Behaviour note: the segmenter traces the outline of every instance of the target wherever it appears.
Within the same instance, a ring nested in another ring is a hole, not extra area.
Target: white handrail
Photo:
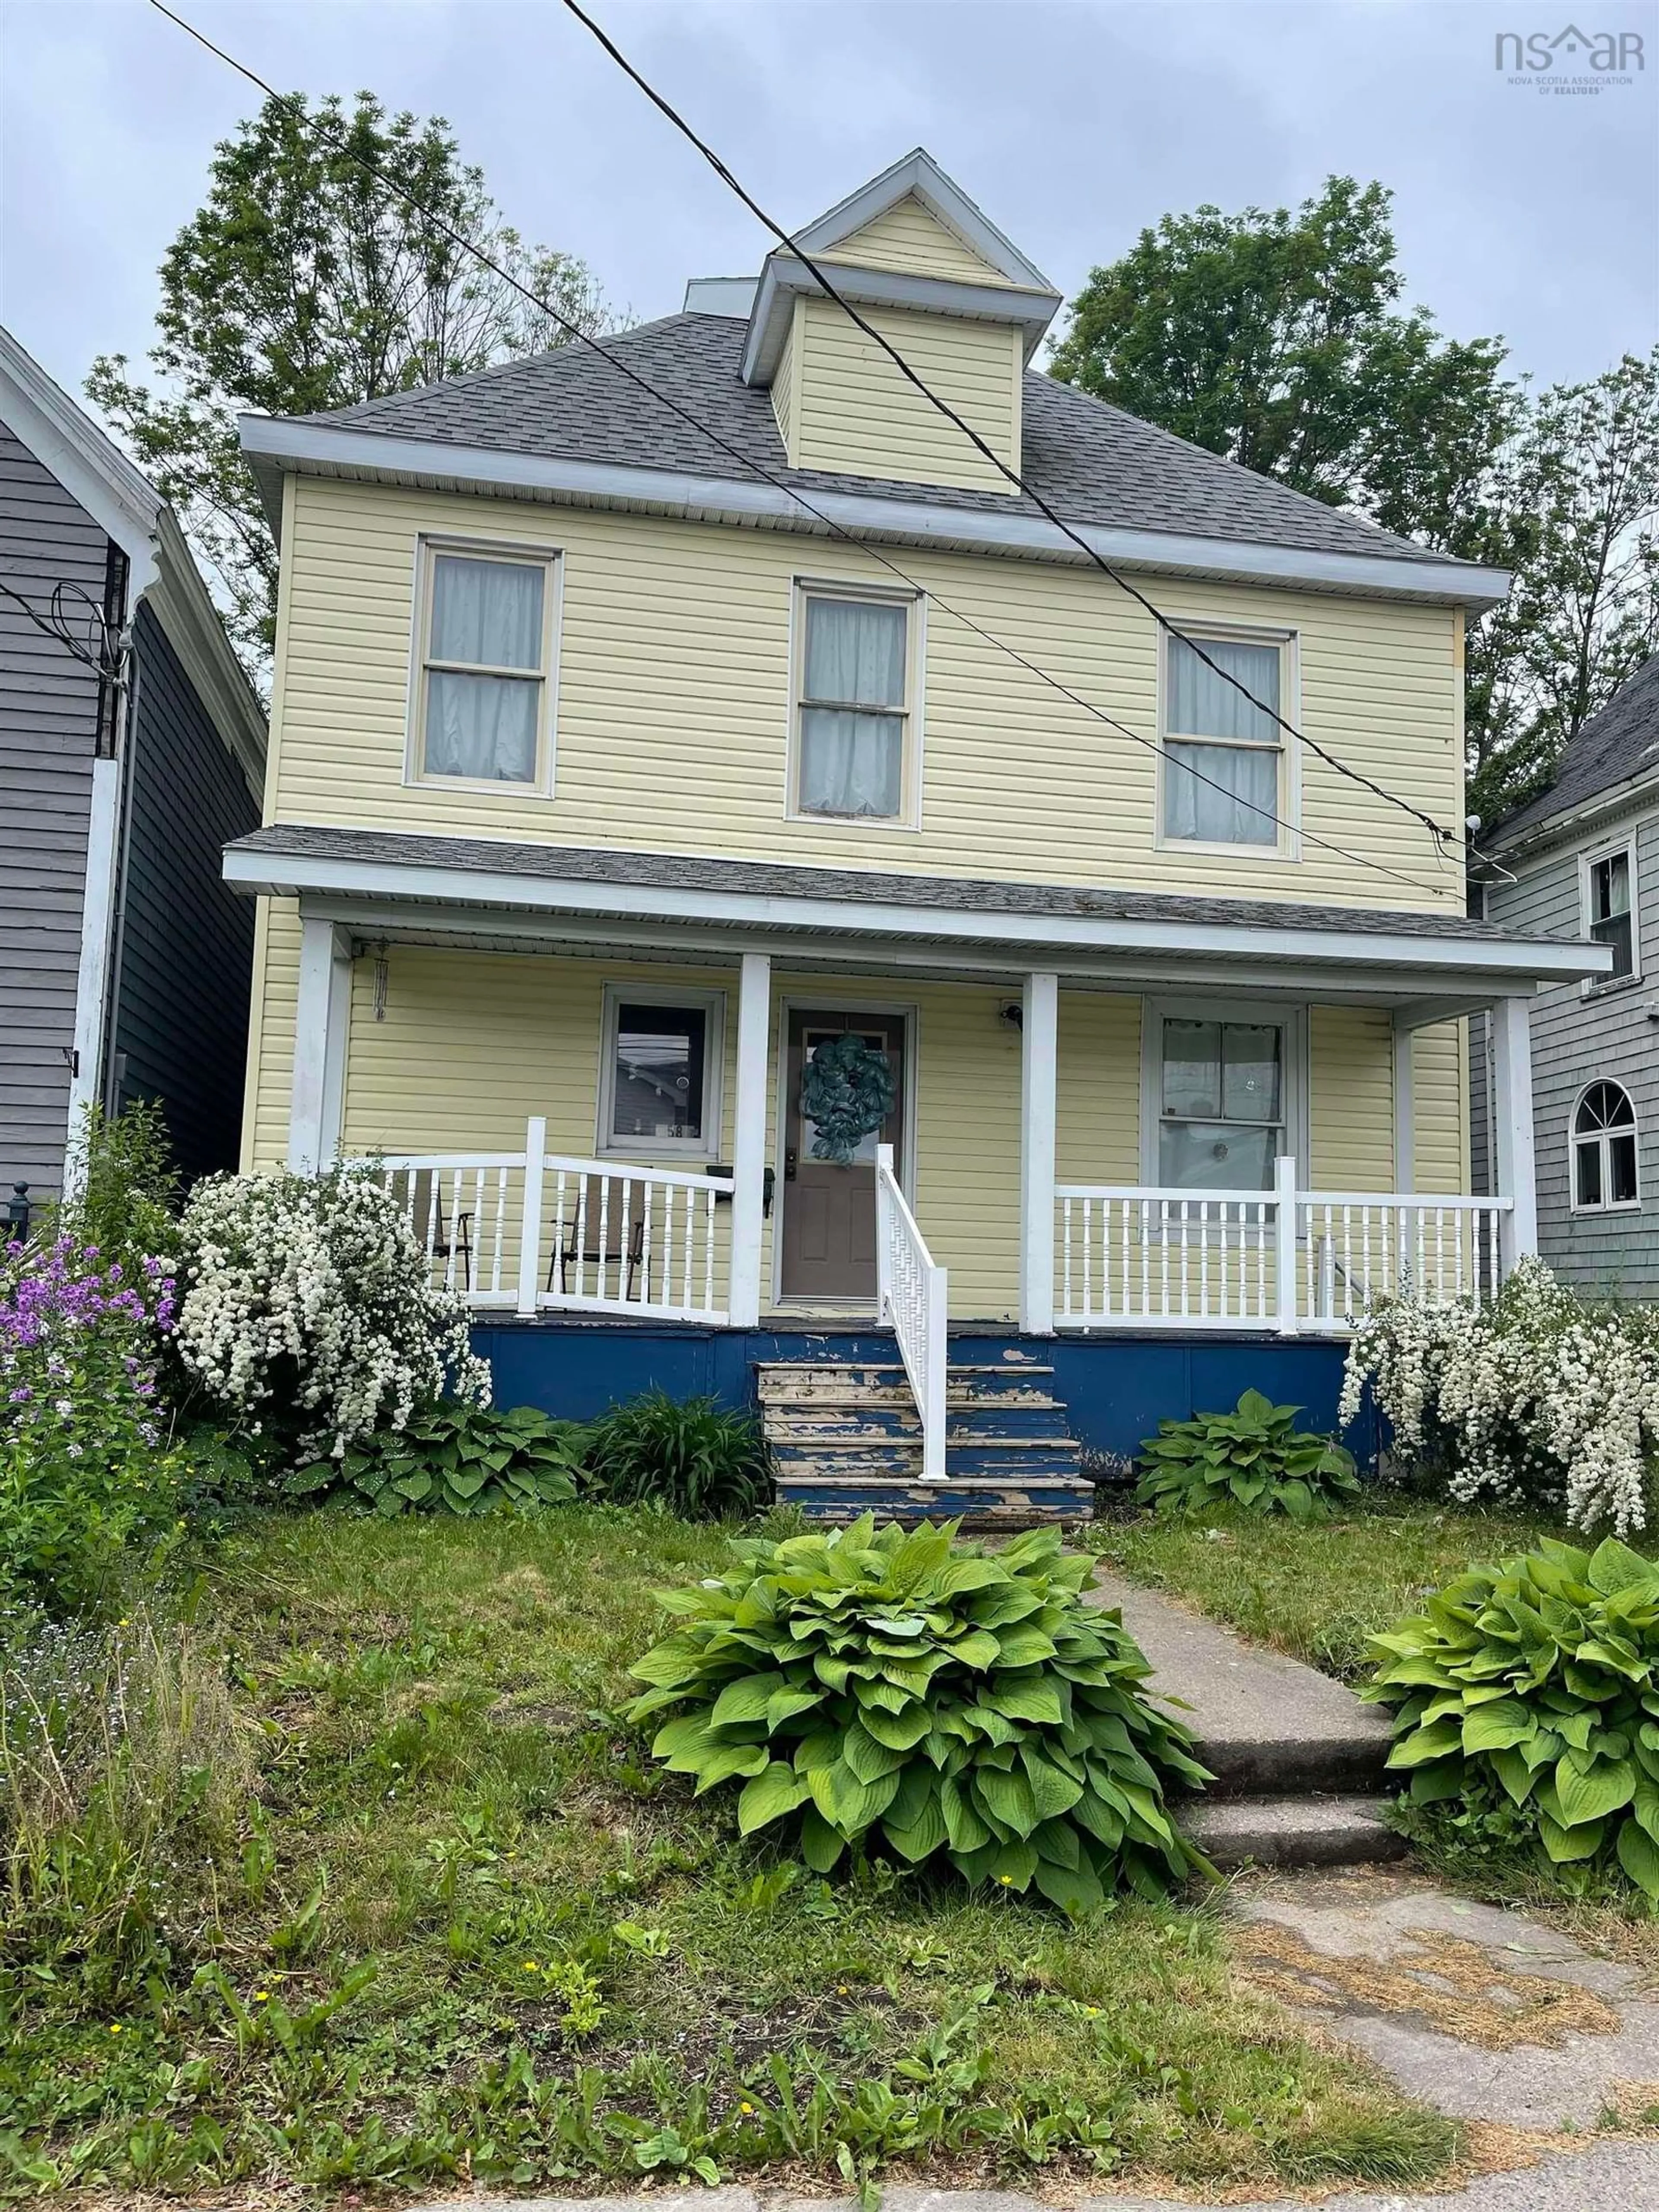
[[[527,1319],[547,1309],[724,1325],[728,1213],[720,1210],[736,1188],[732,1176],[547,1153],[545,1116],[527,1121],[525,1150],[514,1153],[457,1152],[376,1156],[371,1164],[385,1187],[397,1195],[436,1279],[477,1309],[508,1308]]]
[[[921,1421],[923,1449],[922,1480],[941,1484],[946,1478],[947,1271],[934,1263],[896,1176],[892,1146],[878,1146],[876,1170],[878,1275],[880,1318],[893,1327]]]
[[[1105,1326],[1160,1328],[1342,1332],[1378,1297],[1413,1291],[1441,1304],[1468,1296],[1480,1304],[1495,1292],[1502,1276],[1499,1226],[1513,1200],[1429,1193],[1310,1192],[1297,1188],[1295,1158],[1280,1156],[1271,1187],[1259,1192],[1073,1183],[1054,1186],[1060,1285],[1056,1324],[1060,1329]]]

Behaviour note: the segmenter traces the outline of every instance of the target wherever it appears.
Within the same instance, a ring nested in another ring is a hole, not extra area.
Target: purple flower
[[[9,1393],[9,1402],[15,1404],[25,1404],[33,1401],[33,1392],[27,1386],[21,1386]]]

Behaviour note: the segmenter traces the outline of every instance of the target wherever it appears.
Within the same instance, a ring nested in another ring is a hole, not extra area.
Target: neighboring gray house
[[[237,1162],[252,956],[252,915],[220,880],[220,848],[259,823],[266,721],[170,511],[140,473],[3,329],[0,331],[0,1206],[21,1181],[36,1200],[58,1193],[88,1104],[118,1107],[142,1097],[160,1101],[180,1168],[188,1177]]]
[[[1584,1289],[1659,1300],[1659,654],[1649,659],[1567,747],[1550,790],[1500,822],[1482,844],[1514,881],[1486,879],[1481,891],[1487,919],[1527,934],[1590,935],[1614,948],[1615,972],[1607,982],[1567,984],[1544,991],[1532,1004],[1531,1021],[1540,1251],[1560,1273]],[[1480,1023],[1473,1027],[1472,1152],[1478,1190],[1491,1152],[1490,1098]]]

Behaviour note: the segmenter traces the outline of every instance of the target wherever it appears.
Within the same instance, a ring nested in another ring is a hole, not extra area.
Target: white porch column
[[[746,953],[742,957],[738,1003],[734,1129],[729,1310],[732,1326],[750,1328],[757,1324],[760,1312],[765,1144],[769,1057],[770,961],[767,953]]]
[[[288,1152],[289,1168],[307,1174],[330,1164],[337,1153],[341,1131],[351,978],[350,936],[330,921],[306,916],[302,918]]]
[[[1409,1193],[1415,1188],[1414,1104],[1414,1030],[1395,1015],[1393,1030],[1394,1187],[1396,1193]]]
[[[1529,1000],[1524,997],[1505,997],[1494,1001],[1491,1010],[1496,1143],[1495,1193],[1513,1200],[1511,1209],[1500,1217],[1501,1251],[1506,1274],[1521,1255],[1537,1253],[1538,1243],[1530,1043]]]
[[[1058,977],[1055,973],[1035,972],[1026,976],[1022,1005],[1022,1111],[1020,1326],[1024,1332],[1048,1335],[1054,1332],[1054,1188],[1055,1183]]]

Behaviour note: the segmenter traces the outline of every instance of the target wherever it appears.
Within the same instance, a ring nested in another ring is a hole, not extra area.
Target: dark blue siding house
[[[237,659],[171,512],[143,477],[3,329],[0,331],[0,1201],[21,1182],[37,1201],[73,1184],[76,1139],[94,1103],[112,1109],[144,1097],[160,1103],[179,1167],[187,1178],[237,1164],[252,955],[252,914],[220,881],[220,848],[259,823],[266,734],[264,712]]]

